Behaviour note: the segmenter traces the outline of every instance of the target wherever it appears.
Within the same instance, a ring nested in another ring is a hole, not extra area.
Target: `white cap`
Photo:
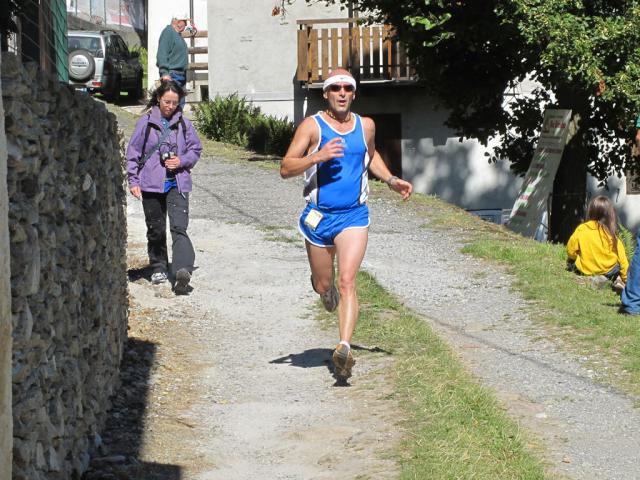
[[[188,20],[191,18],[184,12],[177,12],[173,14],[172,19],[175,20]]]

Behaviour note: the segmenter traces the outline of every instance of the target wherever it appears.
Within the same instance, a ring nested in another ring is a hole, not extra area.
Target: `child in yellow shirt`
[[[628,262],[623,244],[617,236],[617,218],[612,202],[605,196],[596,196],[589,203],[587,211],[588,220],[577,227],[567,243],[568,264],[570,270],[574,270],[580,274],[590,276],[603,275],[613,282],[617,290],[622,290],[627,277]]]

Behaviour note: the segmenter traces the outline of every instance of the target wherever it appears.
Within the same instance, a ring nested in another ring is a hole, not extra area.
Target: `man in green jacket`
[[[181,35],[190,19],[186,14],[177,13],[172,16],[171,24],[167,25],[160,35],[157,56],[157,65],[159,69],[160,76],[162,81],[172,80],[184,88],[186,81],[186,73],[188,62],[188,50],[187,45]],[[190,29],[193,36],[195,33],[195,28]]]

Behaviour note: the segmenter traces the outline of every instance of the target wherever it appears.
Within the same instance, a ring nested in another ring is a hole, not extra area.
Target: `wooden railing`
[[[346,68],[361,82],[376,81],[416,81],[416,74],[410,63],[403,44],[393,39],[393,28],[387,25],[361,25],[362,19],[346,18],[338,19],[298,20],[298,57],[297,80],[306,83],[320,83],[327,77],[329,71],[336,68]]]
[[[190,39],[188,50],[188,54],[190,55],[190,60],[188,66],[188,70],[209,70],[208,62],[195,62],[194,57],[197,54],[208,54],[208,46],[194,46],[193,38],[208,38],[208,30],[199,30],[195,35],[191,35],[190,33],[186,31],[182,32],[181,36],[186,39]]]

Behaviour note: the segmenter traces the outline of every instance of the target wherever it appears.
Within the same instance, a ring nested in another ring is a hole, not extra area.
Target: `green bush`
[[[286,117],[279,118],[262,114],[259,107],[254,106],[244,98],[239,97],[237,92],[226,97],[217,96],[213,99],[195,106],[195,124],[197,129],[208,138],[218,141],[235,144],[265,154],[284,155],[293,135],[295,127]]]
[[[284,156],[293,136],[295,128],[293,122],[290,122],[287,117],[281,118],[270,116],[261,115],[255,118],[248,139],[248,147],[260,153]]]
[[[141,46],[136,46],[128,48],[131,53],[137,52],[139,55],[139,60],[143,68],[143,88],[147,89],[148,87],[147,82],[148,84],[148,71],[147,73],[148,65],[148,53],[147,49]]]
[[[635,237],[632,232],[631,232],[623,226],[619,225],[618,235],[624,246],[627,257],[630,262],[635,252],[636,245],[636,241]]]
[[[260,115],[260,110],[235,93],[223,98],[217,95],[214,99],[197,105],[195,109],[195,123],[197,128],[208,138],[245,147],[248,145],[248,137],[254,117]]]

